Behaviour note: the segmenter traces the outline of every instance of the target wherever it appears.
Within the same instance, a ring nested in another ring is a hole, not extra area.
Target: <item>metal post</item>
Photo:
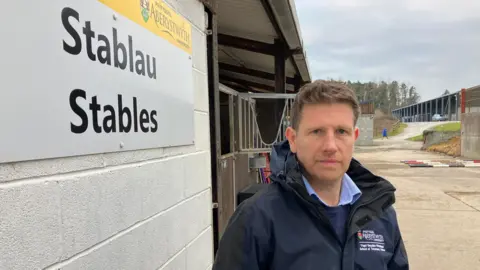
[[[450,121],[452,120],[451,113],[451,104],[452,106],[451,100],[451,96],[450,94],[447,98],[448,114],[448,120]]]
[[[221,166],[219,166],[219,159],[221,155],[220,113],[220,103],[219,80],[218,62],[217,17],[215,10],[211,9],[213,5],[205,9],[208,20],[207,30],[211,30],[213,34],[206,37],[207,48],[206,55],[207,53],[208,85],[209,113],[210,130],[210,137],[211,183],[212,206],[219,203],[219,191],[218,187],[222,181],[221,174]],[[212,221],[213,239],[213,244],[214,254],[216,253],[220,236],[219,227],[219,208],[213,207],[212,211],[213,223]]]
[[[420,122],[423,122],[423,116],[424,112],[423,103],[420,103]]]
[[[228,153],[232,153],[235,152],[235,145],[234,147],[235,141],[235,125],[234,102],[234,96],[232,95],[228,95],[228,101],[229,107],[228,105],[229,111],[229,127],[230,133],[229,131],[230,139],[230,148],[228,152]]]
[[[409,111],[409,122],[412,122],[413,110],[412,106],[407,107],[410,109],[408,109]]]
[[[420,104],[417,104],[416,108],[417,112],[416,114],[417,116],[417,122],[420,122],[420,113],[421,115],[420,108]]]
[[[430,119],[428,119],[428,121],[432,121],[433,111],[433,100],[430,100]]]
[[[286,93],[286,67],[287,51],[286,44],[279,39],[276,39],[274,43],[276,51],[275,52],[274,63],[275,61],[275,93]],[[269,127],[276,129],[277,125],[281,125],[281,116],[283,109],[284,104],[284,100],[278,99],[280,100],[275,100],[274,109],[275,116],[274,121],[274,125]]]
[[[278,93],[286,93],[286,63],[287,55],[286,57],[287,51],[286,46],[281,40],[277,39],[275,41],[275,46],[276,50],[275,55],[274,61],[275,59],[275,92]]]
[[[425,122],[426,120],[426,116],[425,118],[427,110],[427,106],[425,105],[428,105],[424,102],[425,103],[422,103],[423,110],[422,111],[423,116],[422,117],[422,122]]]
[[[459,93],[455,94],[455,119],[457,121],[459,121],[459,115],[458,104],[459,94],[457,94]]]
[[[441,115],[444,116],[445,115],[444,102],[444,97],[442,97],[441,100]]]
[[[244,99],[240,97],[238,97],[238,109],[239,123],[240,127],[239,130],[239,149],[240,151],[244,149],[245,144],[244,143],[244,138],[245,126],[244,121],[245,123],[244,116],[244,108],[243,110],[244,104]]]
[[[302,80],[300,75],[296,75],[294,78],[294,91],[297,92],[299,92],[297,91],[301,88],[302,84]]]

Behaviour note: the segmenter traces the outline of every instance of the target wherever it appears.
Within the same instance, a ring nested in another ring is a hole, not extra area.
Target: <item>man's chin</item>
[[[340,180],[343,178],[343,174],[339,173],[338,171],[330,173],[325,173],[325,171],[324,171],[320,173],[317,173],[315,178],[323,182],[335,182]]]
[[[337,162],[320,162],[316,164],[323,169],[336,170],[337,170],[341,167],[341,163]]]

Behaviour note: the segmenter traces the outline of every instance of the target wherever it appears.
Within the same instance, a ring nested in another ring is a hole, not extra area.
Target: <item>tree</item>
[[[377,102],[377,108],[381,109],[386,112],[388,112],[389,107],[390,103],[389,97],[388,84],[384,81],[382,81],[377,87],[374,91],[374,95]]]
[[[393,81],[389,82],[385,81],[378,82],[368,81],[370,82],[350,81],[352,80],[342,81],[330,79],[330,80],[340,82],[345,84],[355,91],[357,97],[360,102],[375,102],[375,109],[380,109],[387,113],[396,108],[406,106],[417,103],[420,99],[420,96],[416,90],[415,86],[410,86],[403,82]]]
[[[444,94],[443,92],[442,96],[449,95],[450,93],[448,89],[445,89]]]
[[[400,87],[401,97],[401,107],[408,105],[409,105],[408,103],[409,91],[408,86],[404,83],[402,83]]]
[[[389,103],[390,107],[389,110],[396,108],[400,105],[401,99],[401,97],[399,91],[399,86],[397,81],[393,81],[388,85],[388,90],[389,92],[388,96],[390,104]]]
[[[408,105],[414,104],[419,102],[420,98],[419,94],[416,92],[416,88],[413,86],[411,86],[409,90]]]

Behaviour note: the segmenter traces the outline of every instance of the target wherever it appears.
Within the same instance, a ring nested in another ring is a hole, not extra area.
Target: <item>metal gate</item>
[[[244,152],[252,152],[254,153],[269,152],[274,144],[285,139],[285,130],[290,124],[290,120],[291,108],[296,94],[292,94],[243,93],[238,93],[238,105],[239,145],[239,151]],[[278,127],[276,127],[276,135],[274,139],[270,141],[266,141],[262,136],[261,132],[257,119],[257,100],[266,99],[279,101],[283,101],[284,105]]]
[[[220,128],[223,152],[221,156],[217,160],[219,168],[219,180],[217,183],[217,197],[218,229],[219,237],[221,237],[230,217],[234,213],[237,203],[237,193],[250,185],[258,182],[258,171],[250,168],[250,158],[258,153],[271,151],[272,144],[284,138],[284,130],[289,125],[288,121],[290,114],[290,109],[295,95],[240,93],[220,83],[219,88],[223,96],[223,100],[225,108],[221,110],[221,114]],[[276,136],[273,141],[265,142],[262,138],[257,119],[257,101],[266,99],[286,101],[282,111],[282,125],[275,127]]]

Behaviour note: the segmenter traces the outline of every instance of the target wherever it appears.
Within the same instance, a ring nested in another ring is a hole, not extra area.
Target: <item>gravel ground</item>
[[[412,270],[432,269],[439,270],[475,270],[480,269],[480,168],[411,168],[407,165],[400,163],[401,160],[414,159],[454,159],[448,156],[420,151],[421,143],[406,141],[402,138],[414,134],[425,127],[410,127],[408,134],[387,140],[380,139],[375,141],[376,146],[368,147],[357,147],[354,156],[375,173],[384,177],[392,182],[397,188],[396,194],[397,198],[396,207]]]

